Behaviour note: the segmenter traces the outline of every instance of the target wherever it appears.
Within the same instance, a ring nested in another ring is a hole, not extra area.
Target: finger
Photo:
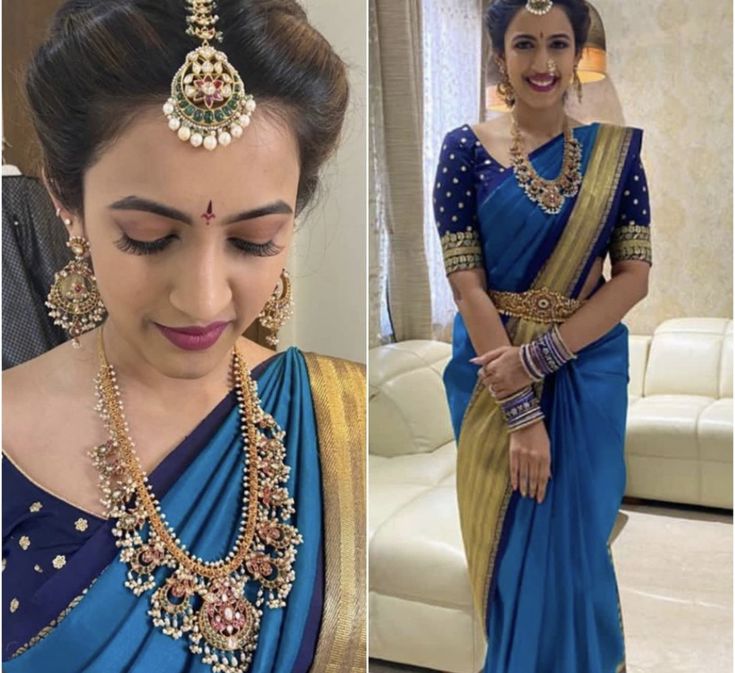
[[[519,465],[518,456],[516,452],[512,451],[510,453],[510,475],[512,487],[514,491],[518,489],[518,475]]]
[[[470,361],[471,363],[479,365],[484,365],[490,362],[498,357],[502,354],[503,349],[508,347],[501,347],[487,352],[481,355],[473,357]]]
[[[479,377],[479,380],[486,388],[494,383],[490,377],[486,375]]]
[[[541,479],[539,483],[538,493],[537,497],[537,501],[540,505],[542,503],[545,497],[546,493],[547,483],[548,483],[546,479]]]
[[[530,461],[529,468],[529,497],[533,498],[537,498],[537,490],[539,479],[539,462],[536,458]]]
[[[526,455],[521,455],[519,462],[519,482],[521,493],[524,497],[527,495],[528,489],[528,459]]]

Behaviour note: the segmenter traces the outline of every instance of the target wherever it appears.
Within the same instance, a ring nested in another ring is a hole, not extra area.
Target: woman
[[[294,0],[233,0],[220,2],[215,17],[211,0],[70,0],[56,14],[49,36],[30,65],[26,87],[42,148],[44,178],[76,257],[57,275],[46,305],[73,340],[4,374],[3,659],[6,672],[178,671],[227,673],[362,670],[364,661],[362,464],[364,403],[363,373],[359,365],[290,349],[277,354],[240,335],[255,321],[274,333],[290,312],[290,284],[283,270],[297,214],[309,203],[317,186],[320,167],[338,142],[348,96],[345,66]]]
[[[614,569],[608,542],[625,487],[624,444],[627,403],[628,330],[620,321],[646,294],[651,257],[647,185],[640,157],[642,130],[597,124],[583,125],[565,115],[564,101],[571,84],[582,95],[576,70],[591,21],[584,0],[494,0],[487,10],[486,21],[503,81],[499,87],[512,112],[473,127],[463,126],[446,135],[436,179],[435,210],[449,279],[459,311],[453,331],[453,355],[444,376],[458,447],[457,484],[461,524],[475,602],[489,638],[485,673],[616,673],[625,670],[624,638]],[[612,279],[602,277],[602,261],[610,253]]]

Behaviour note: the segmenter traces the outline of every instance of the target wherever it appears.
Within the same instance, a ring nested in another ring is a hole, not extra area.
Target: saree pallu
[[[287,487],[295,502],[295,524],[302,535],[294,567],[296,577],[284,608],[271,609],[264,606],[257,648],[249,669],[250,673],[304,673],[308,671],[363,671],[365,658],[364,607],[364,374],[362,366],[339,359],[307,354],[291,347],[270,362],[257,379],[262,408],[273,416],[285,432],[286,463],[291,469]],[[154,627],[148,614],[150,591],[138,598],[124,586],[128,566],[121,562],[110,532],[111,522],[105,522],[33,596],[35,607],[43,614],[43,600],[81,581],[86,586],[53,621],[2,665],[7,673],[49,671],[60,673],[168,672],[211,673],[211,666],[189,651],[186,638],[176,640]],[[202,440],[188,464],[171,479],[161,500],[162,510],[188,550],[207,561],[224,557],[237,539],[241,502],[243,452],[238,407],[233,393],[212,413],[220,417],[212,433],[204,440],[198,427],[162,464],[196,440]],[[150,475],[152,488],[163,483],[158,469]],[[157,586],[167,573],[160,568],[156,572]]]
[[[624,633],[609,539],[625,488],[624,441],[627,408],[628,330],[621,322],[577,353],[577,357],[534,388],[540,400],[550,441],[552,477],[541,505],[512,489],[509,474],[509,436],[498,404],[477,380],[477,367],[468,362],[475,354],[460,314],[456,316],[453,335],[453,355],[444,377],[455,432],[458,437],[457,486],[461,526],[475,605],[489,637],[485,673],[619,673],[625,670]],[[546,288],[576,300],[597,256],[606,251],[617,221],[626,178],[638,167],[641,130],[595,124],[579,129],[583,147],[581,189],[556,215],[547,215],[531,202],[509,173],[476,208],[482,261],[489,289],[518,293],[537,288]],[[550,326],[527,317],[501,316],[511,341],[515,346],[531,341]],[[534,167],[544,178],[557,175],[561,162],[562,142],[557,140],[534,153]],[[600,276],[595,292],[605,282]]]

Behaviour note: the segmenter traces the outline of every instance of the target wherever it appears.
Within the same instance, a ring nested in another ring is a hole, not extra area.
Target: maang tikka
[[[79,336],[85,332],[93,329],[104,320],[106,310],[99,293],[95,277],[88,262],[89,250],[89,242],[83,236],[71,236],[66,245],[71,249],[75,257],[56,273],[45,304],[49,309],[49,315],[53,320],[55,325],[62,327],[69,335],[75,348],[80,348]],[[61,218],[67,227],[71,225],[71,219]],[[60,217],[60,208],[56,212]]]
[[[266,342],[273,347],[277,347],[279,342],[278,331],[283,324],[292,316],[293,310],[293,304],[292,291],[290,277],[286,269],[283,269],[279,282],[275,289],[258,316],[259,321],[262,326],[272,333],[265,336]]]
[[[189,11],[187,33],[201,40],[202,45],[187,54],[186,60],[174,76],[171,85],[171,96],[163,106],[163,111],[168,119],[169,128],[178,134],[179,139],[196,147],[202,146],[211,151],[219,145],[227,146],[233,138],[239,138],[250,123],[256,104],[252,95],[246,93],[241,76],[228,59],[227,55],[211,46],[210,41],[222,42],[222,33],[216,30],[215,25],[219,17],[213,13],[215,5],[214,0],[186,0]]]
[[[526,9],[530,12],[537,15],[543,15],[547,13],[552,9],[553,5],[552,0],[529,0],[526,4]]]

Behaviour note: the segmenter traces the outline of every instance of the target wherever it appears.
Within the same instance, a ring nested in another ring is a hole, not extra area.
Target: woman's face
[[[242,137],[211,152],[185,144],[169,129],[160,110],[149,110],[139,116],[84,175],[84,222],[75,217],[71,233],[86,236],[90,243],[92,263],[103,302],[107,308],[109,329],[137,356],[163,374],[175,378],[198,378],[220,365],[239,336],[255,320],[277,284],[285,262],[293,231],[299,171],[297,140],[287,126],[257,112]],[[214,344],[191,350],[191,338],[174,333],[170,329],[214,326],[214,335],[222,329]]]
[[[575,46],[573,29],[565,10],[555,5],[547,14],[538,16],[523,8],[516,13],[505,34],[504,58],[511,84],[515,92],[516,101],[520,101],[532,108],[547,108],[561,105],[564,92],[568,87],[573,76],[574,65],[579,60],[575,56]],[[549,60],[555,63],[555,74],[549,74]]]

